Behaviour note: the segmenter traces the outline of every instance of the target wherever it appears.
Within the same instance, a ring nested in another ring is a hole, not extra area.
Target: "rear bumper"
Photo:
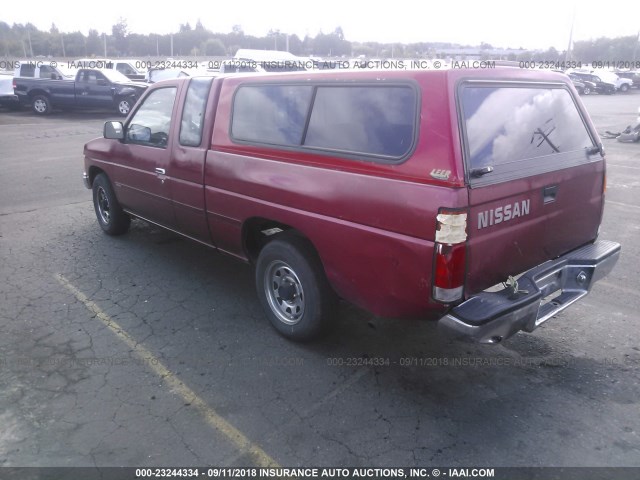
[[[452,309],[448,314],[439,320],[439,329],[447,335],[460,339],[487,344],[496,344],[521,330],[530,332],[587,294],[594,283],[606,276],[614,267],[619,258],[621,247],[618,243],[607,241],[598,241],[593,244],[584,246],[557,259],[546,262],[524,273],[518,280],[518,287],[522,292],[514,294],[512,289],[505,289],[498,292],[483,292]],[[550,300],[546,297],[559,294]]]
[[[18,96],[14,94],[9,94],[5,95],[0,95],[0,105],[4,105],[9,106],[17,105],[19,103],[18,98]]]

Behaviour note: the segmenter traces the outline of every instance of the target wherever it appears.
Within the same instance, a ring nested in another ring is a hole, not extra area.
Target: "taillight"
[[[467,217],[467,212],[441,209],[437,217],[437,221],[435,237],[433,290],[433,298],[439,302],[450,303],[460,300],[463,296],[466,265],[466,245],[467,235],[466,231]]]

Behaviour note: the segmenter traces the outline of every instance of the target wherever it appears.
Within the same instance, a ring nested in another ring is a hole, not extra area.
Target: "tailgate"
[[[595,239],[602,215],[605,164],[596,138],[590,131],[589,122],[568,87],[562,83],[507,82],[465,81],[458,88],[458,99],[463,135],[469,197],[467,297],[548,260],[556,258]]]

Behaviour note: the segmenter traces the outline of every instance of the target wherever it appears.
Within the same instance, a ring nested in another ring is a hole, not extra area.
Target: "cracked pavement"
[[[134,220],[130,233],[117,239],[104,235],[97,225],[89,191],[82,186],[82,145],[99,134],[109,115],[94,113],[61,113],[42,118],[26,112],[0,112],[0,466],[251,466],[254,459],[208,422],[153,365],[158,361],[214,411],[282,466],[584,466],[640,466],[640,350],[638,341],[640,298],[637,288],[640,218],[640,146],[604,140],[609,159],[607,203],[601,237],[623,243],[622,258],[613,273],[588,296],[532,334],[519,334],[496,348],[453,343],[437,336],[435,323],[377,318],[348,305],[341,305],[337,328],[321,342],[299,345],[283,340],[268,324],[255,297],[252,268],[144,222]],[[599,130],[622,129],[635,120],[640,91],[625,95],[585,97],[585,102]],[[153,357],[143,359],[61,283],[55,277],[61,274]],[[353,366],[354,359],[382,359],[382,366]]]

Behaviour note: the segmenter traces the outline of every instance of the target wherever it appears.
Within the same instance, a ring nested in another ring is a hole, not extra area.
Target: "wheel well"
[[[280,235],[284,232],[295,233],[301,236],[305,236],[288,225],[275,221],[263,218],[256,217],[245,220],[242,231],[243,247],[247,256],[252,263],[256,261],[262,248],[272,239]]]
[[[89,169],[88,173],[89,177],[89,183],[92,187],[94,179],[97,175],[101,173],[105,173],[103,170],[98,167],[92,165]]]
[[[42,95],[48,98],[49,98],[49,94],[45,91],[41,90],[34,90],[29,93],[29,97],[32,101],[34,97],[38,95]]]

